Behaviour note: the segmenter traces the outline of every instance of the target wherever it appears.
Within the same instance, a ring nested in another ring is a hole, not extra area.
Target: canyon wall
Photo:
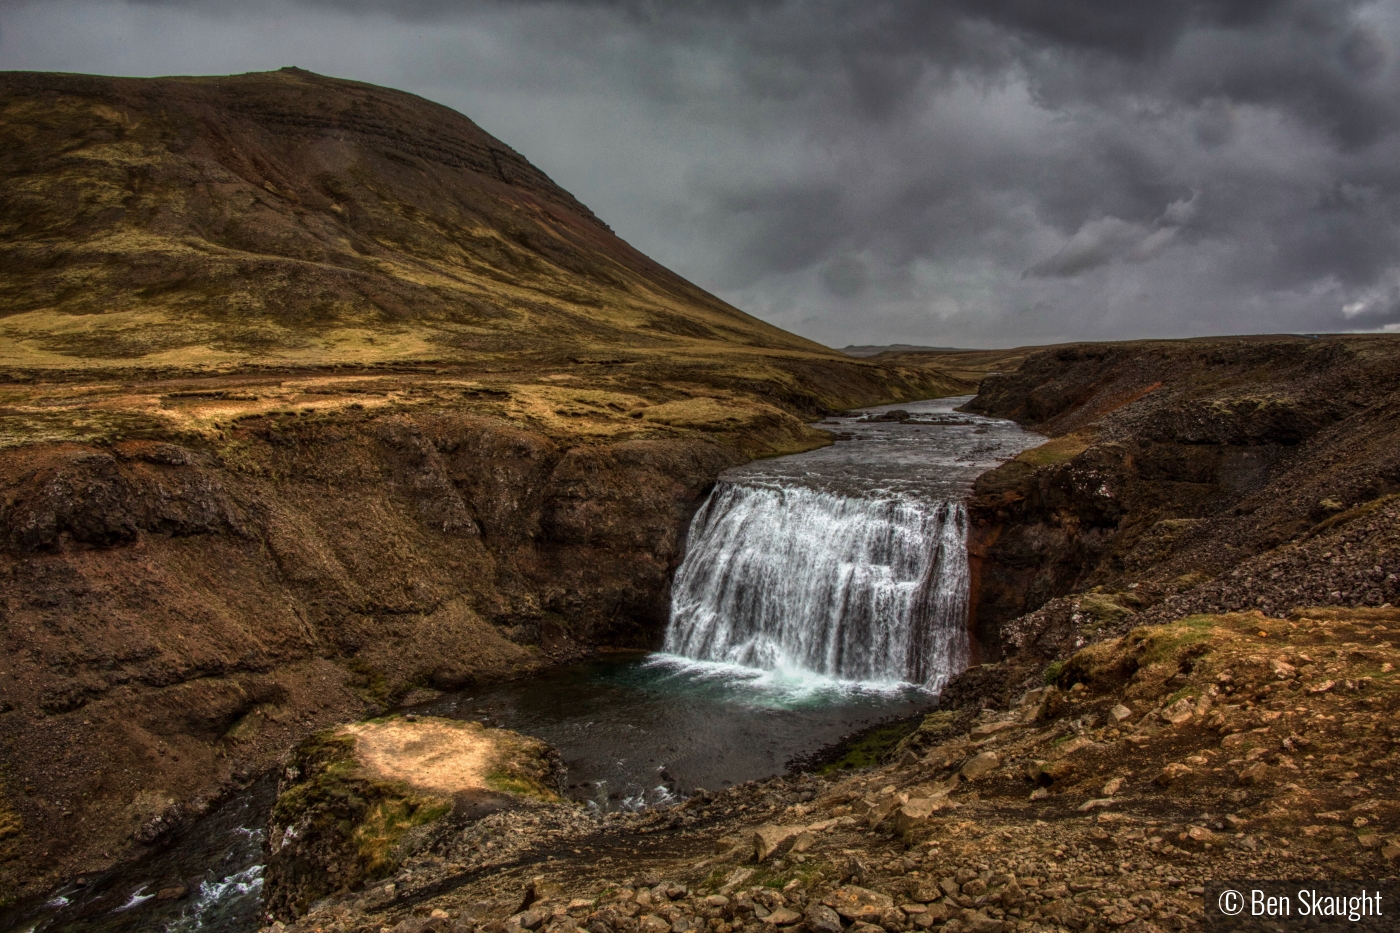
[[[1051,441],[980,477],[974,490],[970,547],[974,574],[973,626],[987,659],[1028,649],[1046,659],[1144,620],[1161,605],[1238,610],[1246,597],[1265,610],[1312,604],[1380,605],[1397,597],[1395,555],[1379,545],[1352,549],[1346,573],[1325,581],[1315,567],[1293,579],[1292,594],[1232,585],[1229,606],[1203,596],[1216,580],[1368,515],[1400,489],[1400,339],[1386,335],[1363,336],[1224,338],[1069,346],[1034,354],[1016,372],[988,376],[968,410],[1013,419],[1050,436]]]
[[[261,774],[297,741],[318,728],[385,709],[413,690],[456,689],[541,669],[599,645],[645,647],[658,643],[668,615],[670,576],[679,562],[688,521],[721,470],[751,457],[819,446],[826,438],[789,412],[740,400],[715,409],[675,402],[635,412],[691,425],[683,428],[613,413],[625,433],[590,436],[445,405],[247,416],[217,437],[122,438],[96,443],[38,443],[0,450],[0,748],[5,764],[0,787],[0,864],[10,897],[34,892],[60,876],[92,870],[161,840],[227,791]],[[717,419],[708,433],[693,427],[707,412]]]

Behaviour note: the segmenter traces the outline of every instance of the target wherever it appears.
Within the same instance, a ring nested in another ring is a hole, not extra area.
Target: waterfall
[[[690,529],[685,557],[675,577],[665,651],[690,658],[774,670],[795,669],[847,680],[917,683],[935,691],[968,664],[966,514],[960,502],[929,503],[905,498],[853,498],[805,486],[721,482],[697,514]]]

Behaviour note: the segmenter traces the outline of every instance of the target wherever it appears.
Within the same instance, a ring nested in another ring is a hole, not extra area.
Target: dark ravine
[[[1020,372],[988,380],[972,410],[1016,417],[1053,438],[980,479],[972,506],[982,529],[979,628],[985,650],[1001,657],[952,679],[937,710],[897,739],[878,765],[822,776],[804,773],[696,796],[674,808],[589,820],[576,807],[526,805],[467,824],[439,823],[390,879],[279,914],[270,930],[420,933],[573,933],[755,933],[776,928],[813,933],[1009,933],[1122,929],[1143,933],[1201,928],[1204,884],[1223,877],[1394,878],[1400,855],[1400,810],[1392,790],[1400,770],[1395,634],[1400,623],[1400,498],[1394,494],[1400,340],[1263,338],[1060,348],[1029,358]]]

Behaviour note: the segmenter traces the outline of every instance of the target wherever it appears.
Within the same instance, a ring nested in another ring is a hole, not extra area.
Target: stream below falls
[[[1043,440],[1012,423],[953,411],[967,396],[885,406],[828,419],[817,426],[834,433],[836,443],[817,451],[760,461],[725,472],[691,524],[686,556],[673,585],[672,616],[662,652],[610,654],[532,678],[442,697],[414,708],[420,714],[475,719],[540,737],[558,749],[568,769],[569,794],[598,810],[664,805],[703,787],[710,790],[783,772],[787,763],[879,722],[916,713],[968,662],[965,496],[977,475]],[[255,931],[259,924],[263,834],[274,791],[267,780],[225,802],[158,854],[58,892],[46,905],[31,905],[0,922],[0,933]],[[162,900],[158,892],[179,888],[186,894]]]

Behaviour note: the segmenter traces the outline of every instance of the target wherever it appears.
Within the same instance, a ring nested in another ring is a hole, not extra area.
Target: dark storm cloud
[[[267,67],[289,63],[414,90],[463,110],[537,162],[640,248],[748,310],[827,342],[994,343],[1207,332],[1374,328],[1400,324],[1400,14],[1393,3],[1356,0],[1058,0],[810,0],[720,0],[682,4],[642,0],[544,0],[464,3],[447,0],[91,0],[40,4],[0,0],[0,31],[0,65],[146,73]],[[84,29],[101,38],[79,48]]]

